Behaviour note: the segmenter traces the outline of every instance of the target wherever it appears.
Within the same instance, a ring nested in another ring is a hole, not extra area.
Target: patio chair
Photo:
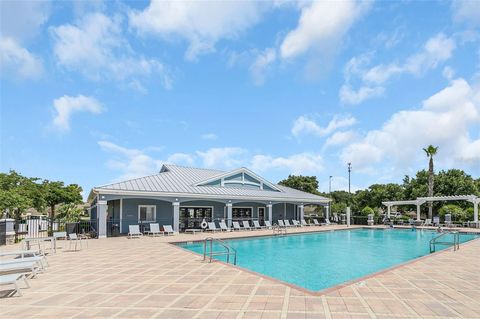
[[[248,230],[252,230],[252,227],[251,229],[249,221],[242,221],[243,227],[243,229]]]
[[[278,226],[281,227],[285,228],[286,226],[283,220],[278,220]]]
[[[423,226],[432,226],[432,220],[427,218],[427,220],[426,218],[423,224]]]
[[[433,217],[433,225],[435,226],[439,226],[440,224],[440,218],[438,216],[434,216],[436,217]]]
[[[34,261],[25,261],[21,259],[17,260],[13,260],[12,262],[6,263],[4,262],[0,263],[0,273],[16,273],[29,274],[31,279],[32,278],[33,278],[37,276],[37,275],[41,270],[40,266],[39,266],[38,262]]]
[[[131,239],[136,237],[138,238],[144,235],[140,232],[140,230],[139,225],[129,225],[129,231],[127,237]]]
[[[296,227],[301,227],[301,225],[299,221],[297,220],[292,220],[293,226]]]
[[[174,235],[174,231],[171,225],[163,225],[163,232],[162,232],[164,236]]]
[[[314,227],[315,226],[321,226],[321,225],[318,221],[317,219],[312,219]]]
[[[269,229],[273,229],[272,228],[271,222],[267,220],[268,221],[264,221],[265,227],[265,228]]]
[[[451,214],[445,214],[445,225],[448,227],[454,227],[456,226],[453,222],[451,218]]]
[[[220,229],[217,229],[215,222],[208,222],[208,228],[205,230],[208,231],[215,232],[219,230]]]
[[[21,280],[23,280],[26,286],[26,288],[30,288],[30,284],[29,284],[25,275],[26,274],[20,274],[16,273],[18,274],[10,274],[0,275],[0,284],[1,286],[8,285],[12,285],[14,286],[14,290],[7,295],[9,296],[13,296],[16,292],[19,296],[23,295],[20,289],[18,282]]]
[[[239,230],[239,232],[242,228],[241,229],[239,222],[237,221],[233,221],[235,222],[232,222],[234,232],[235,230]]]
[[[262,229],[266,227],[264,226],[260,226],[260,225],[258,220],[254,220],[253,222],[254,226],[253,228],[258,229]]]
[[[83,248],[82,243],[82,239],[75,233],[70,233],[72,234],[68,234],[69,248],[70,251],[71,249],[72,243],[75,242],[75,252],[77,249],[77,244],[79,244],[81,250]]]
[[[151,236],[161,235],[162,233],[162,231],[160,231],[160,227],[158,223],[150,223],[150,225],[149,230],[144,232],[147,235],[153,235]]]
[[[307,223],[305,219],[301,219],[301,225],[304,226],[312,226],[312,224]]]
[[[230,230],[227,226],[225,222],[220,222],[219,224],[221,232],[222,231],[230,231]]]
[[[10,256],[14,256],[16,261],[21,260],[25,260],[24,258],[36,257],[36,260],[38,260],[42,268],[45,268],[49,266],[48,262],[45,256],[45,255],[38,251],[34,250],[17,250],[15,251],[10,251],[0,252],[0,257]]]
[[[289,220],[285,219],[287,220],[284,220],[284,223],[285,227],[292,227],[294,226],[290,224]]]

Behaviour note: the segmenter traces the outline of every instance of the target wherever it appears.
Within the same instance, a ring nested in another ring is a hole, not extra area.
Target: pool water
[[[385,230],[363,229],[356,229],[298,234],[283,236],[274,236],[226,240],[227,244],[237,250],[237,266],[313,291],[317,291],[343,283],[399,264],[425,255],[429,254],[429,241],[438,235],[436,231],[420,230],[405,230],[389,229]],[[203,242],[194,242],[178,244],[182,247],[203,255]],[[459,240],[463,243],[479,236],[475,234],[461,234]],[[450,241],[452,235],[446,235],[442,241]],[[214,251],[223,250],[220,246],[214,245]],[[437,245],[437,251],[448,247]],[[218,256],[217,259],[225,261],[225,256]]]

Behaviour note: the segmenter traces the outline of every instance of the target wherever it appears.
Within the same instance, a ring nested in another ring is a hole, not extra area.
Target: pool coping
[[[348,281],[317,291],[310,290],[306,288],[283,281],[279,279],[262,274],[255,271],[215,259],[211,261],[214,263],[220,263],[238,270],[243,271],[274,282],[284,285],[302,292],[311,296],[321,296],[369,279],[379,276],[385,273],[423,260],[427,258],[435,256],[452,251],[452,246],[444,249],[419,257],[398,264]],[[356,229],[375,229],[380,230],[389,228],[371,227],[366,226],[360,226],[338,230],[328,229],[287,234],[286,236],[302,234],[315,233],[330,231],[342,231]],[[200,240],[184,241],[185,240],[168,242],[170,245],[194,255],[197,256],[203,257],[203,255],[178,245],[182,243],[202,242],[205,240],[199,239]],[[245,239],[261,237],[271,237],[275,235],[263,235],[244,237],[238,237],[216,238],[224,240],[238,239]],[[478,237],[458,245],[462,247],[471,244],[476,241],[480,241],[480,237]],[[472,233],[466,232],[463,234],[472,234]],[[479,233],[473,233],[478,235]]]

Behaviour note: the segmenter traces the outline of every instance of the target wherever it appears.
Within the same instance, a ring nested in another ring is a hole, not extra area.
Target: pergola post
[[[303,204],[298,206],[299,208],[299,219],[300,221],[304,219],[304,206]]]
[[[227,212],[227,223],[229,228],[231,228],[232,224],[232,203],[228,203],[226,204]]]
[[[420,205],[418,202],[416,206],[417,206],[417,221],[420,221],[421,220],[420,215]]]
[[[387,205],[387,216],[390,220],[391,212],[391,205]]]
[[[478,224],[478,211],[479,201],[477,198],[477,200],[473,202],[474,206],[474,222]]]
[[[328,220],[329,220],[329,207],[330,209],[329,205],[327,206],[325,206],[325,219]]]

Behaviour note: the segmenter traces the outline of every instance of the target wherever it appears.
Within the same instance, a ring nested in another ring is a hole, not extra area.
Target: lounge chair
[[[220,222],[219,224],[221,232],[222,231],[230,231],[230,230],[227,226],[225,222]]]
[[[286,226],[283,220],[278,220],[278,226],[281,227],[285,228]]]
[[[150,223],[150,225],[149,230],[144,232],[146,236],[147,235],[153,235],[151,236],[161,235],[162,233],[162,231],[160,231],[160,227],[158,223]]]
[[[208,231],[215,232],[219,230],[220,229],[217,229],[215,222],[208,222],[208,228],[205,230]]]
[[[301,227],[301,225],[299,221],[297,220],[292,220],[293,226],[296,227]]]
[[[242,221],[243,227],[243,229],[248,230],[252,230],[251,226],[250,225],[249,221]]]
[[[0,273],[13,273],[30,274],[30,277],[33,278],[37,276],[37,275],[41,270],[40,266],[39,266],[38,262],[34,261],[24,261],[21,259],[17,260],[13,260],[16,262],[12,262],[6,263],[4,262],[0,263]]]
[[[328,226],[332,224],[329,219],[324,219],[326,220],[322,223],[320,223],[320,226]]]
[[[233,221],[235,222],[232,222],[234,232],[235,230],[239,230],[239,232],[242,228],[241,229],[239,222],[237,221]]]
[[[260,225],[258,220],[254,220],[253,222],[254,226],[253,228],[258,229],[262,229],[266,227],[264,226],[260,226]]]
[[[271,222],[267,220],[268,221],[264,221],[265,227],[265,228],[269,229],[273,229],[272,228]]]
[[[162,232],[164,236],[174,235],[174,231],[171,225],[163,225],[163,232]]]
[[[432,226],[432,220],[427,218],[427,220],[426,218],[423,224],[423,226]]]
[[[440,219],[437,215],[436,217],[433,217],[433,225],[435,226],[439,226],[440,224]]]
[[[129,230],[128,235],[127,237],[131,239],[132,238],[136,237],[138,238],[144,235],[140,232],[139,225],[129,225]]]
[[[24,258],[33,257],[37,257],[40,263],[42,268],[47,268],[45,267],[49,266],[48,262],[45,256],[38,251],[32,250],[19,250],[15,251],[12,251],[0,252],[0,257],[11,256],[16,256],[15,260],[17,261]]]
[[[301,225],[304,226],[312,226],[312,224],[307,223],[305,219],[302,219],[301,221]]]
[[[321,226],[321,225],[318,221],[317,219],[313,219],[313,225],[316,226]]]
[[[0,275],[0,285],[4,286],[5,285],[11,285],[15,286],[13,292],[9,293],[9,297],[15,295],[15,293],[18,293],[19,297],[23,295],[18,284],[18,280],[23,280],[27,288],[31,287],[30,286],[25,275],[26,274],[20,274],[16,273],[18,274],[10,274]]]
[[[292,227],[294,226],[290,224],[289,220],[284,220],[284,223],[285,227]]]

